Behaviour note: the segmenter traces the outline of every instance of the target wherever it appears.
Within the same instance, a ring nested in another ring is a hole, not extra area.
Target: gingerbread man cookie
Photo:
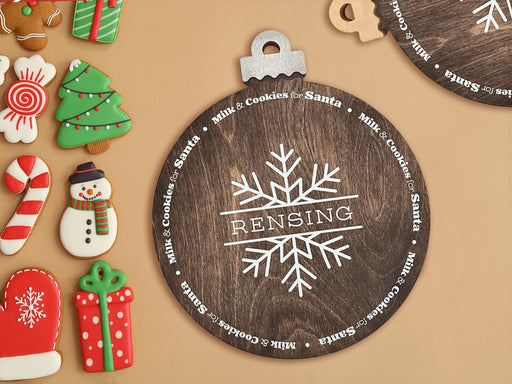
[[[30,1],[26,2],[13,2],[5,4],[0,8],[0,34],[8,34],[15,32],[20,45],[26,49],[33,51],[41,50],[46,46],[48,39],[45,31],[44,26],[55,27],[61,23],[62,17],[60,9],[51,1]]]

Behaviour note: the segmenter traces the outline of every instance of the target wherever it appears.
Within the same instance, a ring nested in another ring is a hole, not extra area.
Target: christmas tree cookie
[[[64,148],[73,148],[85,145],[89,152],[94,154],[106,151],[110,146],[110,139],[126,134],[131,128],[132,124],[131,120],[125,112],[118,107],[123,101],[121,96],[109,87],[111,81],[108,76],[88,64],[75,59],[71,64],[68,72],[59,90],[59,97],[63,99],[56,112],[56,119],[62,122],[58,135],[58,144]]]

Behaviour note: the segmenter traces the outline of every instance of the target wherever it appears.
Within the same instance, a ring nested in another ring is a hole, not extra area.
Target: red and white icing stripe
[[[50,174],[48,166],[39,158],[34,156],[22,156],[11,163],[7,169],[5,175],[5,183],[10,192],[18,194],[24,191],[29,180],[30,181],[28,189],[21,203],[0,236],[0,249],[4,254],[9,255],[17,253],[23,246],[27,240],[42,210],[49,193],[50,187]]]
[[[6,96],[7,103],[13,112],[21,116],[38,116],[42,114],[46,108],[48,103],[48,94],[44,87],[43,87],[36,82],[29,80],[21,80],[12,84],[12,85],[8,90]]]

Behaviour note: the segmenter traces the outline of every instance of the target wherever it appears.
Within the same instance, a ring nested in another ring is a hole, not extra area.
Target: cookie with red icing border
[[[46,1],[28,1],[26,2],[11,2],[3,5],[0,9],[0,34],[9,34],[14,32],[19,43],[24,48],[31,51],[35,51],[43,49],[47,44],[48,38],[44,27],[56,27],[62,22],[62,15],[60,9],[56,6],[54,2]]]
[[[101,260],[94,263],[89,274],[81,277],[79,283],[81,291],[75,293],[74,303],[77,308],[80,331],[80,337],[84,371],[91,372],[113,371],[133,366],[132,332],[130,306],[134,296],[131,288],[125,286],[126,282],[126,275],[121,271],[111,269],[107,262]]]
[[[51,181],[50,171],[46,163],[38,157],[30,155],[17,157],[7,168],[4,177],[6,187],[12,194],[20,194],[26,190],[23,199],[11,218],[3,230],[0,235],[0,251],[6,255],[13,255],[20,251],[25,244],[33,230],[41,214],[46,202],[50,191]]]
[[[0,380],[17,380],[37,378],[46,376],[56,373],[60,368],[62,360],[61,355],[56,349],[61,323],[62,303],[60,290],[57,282],[53,276],[47,272],[36,268],[29,268],[18,271],[11,276],[5,288],[3,306],[0,306]]]

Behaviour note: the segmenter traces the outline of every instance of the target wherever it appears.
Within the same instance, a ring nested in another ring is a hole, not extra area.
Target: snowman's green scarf
[[[88,201],[78,200],[71,198],[69,205],[71,208],[83,211],[94,211],[95,219],[96,235],[109,235],[109,226],[108,222],[107,209],[113,207],[109,199],[99,199],[92,201]]]

